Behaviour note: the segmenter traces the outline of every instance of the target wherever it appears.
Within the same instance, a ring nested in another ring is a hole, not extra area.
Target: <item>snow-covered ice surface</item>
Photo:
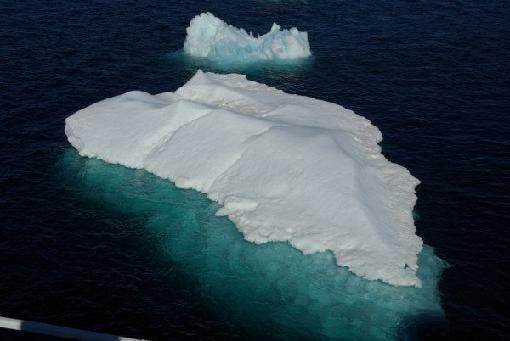
[[[366,119],[338,105],[310,98],[285,93],[236,74],[222,75],[198,71],[192,79],[176,91],[156,95],[135,91],[102,101],[79,111],[66,119],[65,131],[70,143],[83,155],[134,168],[143,168],[161,177],[173,180],[178,187],[191,188],[205,193],[223,206],[217,213],[229,217],[249,241],[260,243],[272,241],[286,241],[306,254],[329,250],[334,253],[338,265],[346,266],[357,275],[373,280],[378,279],[394,285],[421,286],[417,275],[417,254],[422,250],[422,240],[416,236],[412,212],[416,200],[415,186],[419,183],[406,169],[385,159],[378,144],[382,139],[380,131]]]
[[[311,56],[307,32],[300,32],[294,27],[289,30],[281,30],[279,25],[273,24],[269,32],[261,36],[256,37],[242,29],[229,25],[222,20],[209,13],[202,13],[191,20],[184,43],[184,51],[191,56],[231,62],[250,62],[262,60],[283,60],[303,58]]]

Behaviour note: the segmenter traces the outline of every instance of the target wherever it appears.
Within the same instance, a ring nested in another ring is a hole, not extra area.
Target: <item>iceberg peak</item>
[[[239,29],[226,23],[208,12],[196,16],[190,21],[190,25],[186,30],[187,34],[184,44],[184,51],[188,54],[197,57],[207,58],[211,60],[229,62],[250,62],[262,60],[282,60],[303,58],[311,56],[307,32],[300,32],[294,27],[289,30],[283,30],[274,22],[269,32],[261,36],[254,37],[252,33],[247,33],[243,28]]]

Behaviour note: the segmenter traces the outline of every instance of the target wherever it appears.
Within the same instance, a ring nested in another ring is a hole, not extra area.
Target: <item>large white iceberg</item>
[[[250,242],[286,241],[306,254],[329,250],[334,253],[338,265],[346,266],[353,272],[368,279],[378,279],[394,285],[421,286],[417,275],[417,254],[422,250],[422,240],[416,236],[412,212],[416,200],[415,187],[419,182],[405,168],[390,162],[380,152],[381,133],[370,121],[339,105],[311,98],[286,93],[259,83],[247,80],[245,76],[236,74],[222,75],[198,71],[192,79],[176,91],[154,95],[135,91],[104,100],[79,111],[66,119],[65,131],[69,141],[83,156],[94,157],[133,168],[143,168],[161,177],[173,180],[178,187],[197,189],[224,206],[217,213],[229,217]]]
[[[307,32],[300,32],[294,27],[289,30],[281,30],[279,25],[273,24],[270,31],[262,36],[256,37],[242,29],[229,25],[222,20],[209,13],[202,13],[191,20],[190,25],[187,29],[187,35],[184,44],[184,51],[193,56],[206,58],[217,61],[240,62],[246,62],[262,60],[306,58],[311,55]]]

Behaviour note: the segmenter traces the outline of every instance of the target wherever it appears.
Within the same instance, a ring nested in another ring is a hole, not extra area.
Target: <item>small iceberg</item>
[[[190,25],[187,29],[187,35],[184,44],[184,52],[192,56],[204,58],[215,61],[228,62],[250,62],[270,60],[288,60],[304,58],[311,56],[307,32],[300,32],[294,27],[289,30],[282,30],[279,25],[273,24],[270,31],[262,36],[256,37],[242,29],[229,25],[222,20],[209,13],[202,13],[191,20]]]
[[[284,241],[306,254],[332,251],[337,265],[346,267],[359,276],[372,280],[380,280],[396,286],[422,286],[417,274],[417,256],[422,249],[422,240],[416,235],[412,212],[416,201],[415,188],[419,181],[403,167],[390,162],[382,155],[379,143],[382,139],[381,132],[366,119],[336,104],[287,93],[247,79],[239,74],[222,75],[198,71],[190,81],[176,91],[154,95],[135,91],[101,101],[77,112],[66,119],[65,130],[68,139],[81,155],[137,169],[145,169],[159,177],[173,181],[177,187],[196,189],[222,205],[217,214],[228,216],[249,242],[260,243]]]

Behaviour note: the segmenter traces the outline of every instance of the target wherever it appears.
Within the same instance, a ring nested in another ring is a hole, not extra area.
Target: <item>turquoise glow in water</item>
[[[195,57],[187,54],[182,49],[177,51],[166,54],[165,58],[170,62],[178,64],[184,69],[196,70],[200,69],[213,72],[219,72],[238,73],[247,75],[268,74],[275,73],[290,76],[294,73],[301,73],[310,69],[314,63],[314,59],[313,55],[306,58],[302,58],[286,60],[256,61],[243,61],[223,59],[217,60],[212,60],[205,58]]]
[[[63,155],[59,165],[66,182],[90,200],[124,215],[145,218],[147,233],[157,234],[161,257],[168,257],[181,270],[191,276],[196,286],[193,290],[214,314],[239,326],[255,335],[268,335],[289,339],[303,338],[326,339],[395,339],[414,318],[442,319],[443,314],[436,284],[446,264],[435,256],[431,247],[425,247],[419,258],[419,275],[424,288],[393,287],[378,281],[369,281],[356,276],[345,269],[336,266],[332,255],[328,252],[305,256],[286,243],[270,243],[259,245],[247,242],[227,218],[215,216],[218,206],[198,192],[178,189],[171,183],[141,170],[134,170],[93,159],[82,158],[72,149]]]

